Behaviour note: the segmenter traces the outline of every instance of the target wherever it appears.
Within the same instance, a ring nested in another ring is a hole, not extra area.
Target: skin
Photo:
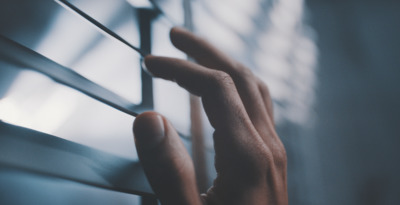
[[[200,195],[197,188],[193,163],[176,131],[166,118],[155,112],[145,112],[136,118],[133,129],[139,158],[151,185],[155,193],[163,205],[237,205],[247,204],[258,205],[288,205],[286,172],[287,162],[285,149],[275,130],[271,100],[267,86],[251,72],[248,68],[228,57],[204,40],[181,28],[173,28],[170,33],[171,41],[176,47],[195,59],[196,63],[174,58],[147,56],[144,61],[148,71],[155,77],[175,82],[193,94],[200,96],[206,113],[211,124],[215,130],[213,136],[215,151],[215,165],[217,176],[211,188],[205,193]]]

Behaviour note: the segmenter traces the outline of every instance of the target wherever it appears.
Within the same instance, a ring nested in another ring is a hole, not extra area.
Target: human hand
[[[171,33],[171,41],[176,47],[195,59],[198,64],[174,58],[147,56],[144,61],[148,70],[153,76],[173,81],[193,94],[200,96],[206,113],[211,124],[215,130],[213,137],[215,152],[215,165],[217,176],[212,187],[205,193],[200,196],[197,189],[194,167],[191,159],[176,131],[165,118],[154,112],[146,112],[138,116],[134,123],[134,133],[138,155],[151,185],[156,195],[163,205],[198,205],[202,204],[213,205],[227,204],[231,205],[240,204],[287,205],[288,201],[286,179],[286,151],[275,130],[273,119],[272,104],[268,89],[265,84],[243,65],[229,58],[202,39],[181,28],[172,28]]]

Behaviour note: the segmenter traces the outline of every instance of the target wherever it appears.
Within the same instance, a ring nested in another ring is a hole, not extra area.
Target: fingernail
[[[134,127],[134,132],[136,140],[140,143],[143,144],[150,146],[158,144],[165,138],[165,131],[163,118],[159,115],[147,115],[142,117],[138,117],[136,120]]]
[[[151,76],[155,76],[147,69],[147,67],[145,63],[145,59],[143,56],[141,59],[141,65],[144,71]]]

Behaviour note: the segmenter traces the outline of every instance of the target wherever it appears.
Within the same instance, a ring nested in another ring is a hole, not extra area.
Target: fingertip
[[[173,36],[176,32],[180,30],[178,26],[175,26],[171,28],[170,31],[170,36]]]
[[[149,71],[145,61],[146,61],[146,57],[147,59],[149,55],[148,55],[143,58],[141,58],[141,65],[143,70],[147,72],[145,73],[147,73],[151,76],[153,76],[153,74]]]
[[[193,34],[192,33],[184,28],[178,27],[173,27],[170,31],[170,38],[173,45],[179,49],[181,49],[182,45],[183,47],[188,38],[189,37]]]
[[[186,29],[181,27],[176,26],[172,28],[171,28],[170,32],[170,36],[171,38],[176,36],[177,35],[188,32]]]
[[[151,75],[151,76],[156,77],[155,71],[154,69],[158,67],[159,67],[159,63],[157,63],[157,59],[161,58],[156,56],[150,55],[148,55],[144,57],[142,61],[142,66],[145,71]]]
[[[155,145],[160,143],[165,137],[165,127],[164,118],[159,114],[155,112],[144,112],[136,117],[136,118],[133,125],[133,131],[136,143],[140,144],[142,146],[148,147],[152,147]]]
[[[142,65],[143,63],[145,67],[148,67],[149,62],[151,62],[154,58],[156,56],[150,55],[148,55],[144,57],[142,61]]]

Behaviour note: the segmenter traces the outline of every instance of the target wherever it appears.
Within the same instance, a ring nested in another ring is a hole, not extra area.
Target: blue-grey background
[[[205,37],[229,54],[252,68],[269,86],[274,100],[278,132],[286,146],[288,157],[288,167],[290,204],[319,205],[400,205],[400,148],[400,12],[400,2],[395,0],[338,0],[293,0],[259,1],[197,0],[193,2],[193,20],[195,32]],[[20,73],[1,64],[0,73],[0,119],[36,129],[127,158],[137,160],[130,129],[132,119],[83,96],[75,97],[74,91],[66,91],[47,81],[35,75],[25,75],[25,79],[36,79],[23,86],[30,88],[41,83],[33,92],[20,86],[13,88]],[[98,58],[91,60],[92,53],[104,49],[96,46],[108,41],[89,25],[50,0],[1,0],[0,5],[0,33],[5,35],[67,66],[75,67],[98,66]],[[138,197],[132,195],[114,192],[52,177],[48,177],[0,166],[0,203],[12,204],[140,204]],[[118,31],[133,44],[138,45],[137,25],[125,1],[105,1],[73,0],[101,22]],[[166,115],[182,131],[188,130],[188,96],[172,84],[156,80],[154,90],[155,109]],[[182,57],[168,42],[168,31],[171,26],[165,18],[179,24],[183,18],[181,1],[158,1],[167,14],[154,22],[153,49],[154,54]],[[60,124],[48,126],[47,118],[32,118],[31,109],[19,106],[47,104],[57,106],[67,106],[61,103],[66,95],[72,105],[67,114],[42,110],[54,114],[52,121]],[[135,102],[140,100],[140,94],[133,79],[137,79],[138,60],[128,55],[120,59],[109,59],[119,62],[131,59],[125,63],[134,69],[123,79],[115,77],[114,82],[126,81],[126,86],[118,85],[116,90],[125,89],[124,95],[135,88],[135,92],[130,93]],[[89,39],[91,43],[82,48],[74,46],[66,40]],[[62,91],[61,101],[41,101],[47,96]],[[106,66],[105,70],[85,71],[88,76],[101,72],[110,77]],[[71,24],[56,24],[61,17],[73,20]],[[115,47],[114,53],[124,51],[117,42],[112,42]],[[24,105],[15,99],[30,99]],[[76,55],[66,59],[61,58],[71,53]],[[99,77],[101,83],[113,82]],[[209,137],[206,146],[212,147]],[[33,124],[26,119],[43,124]],[[34,96],[22,95],[23,91]],[[16,114],[23,117],[16,121]],[[213,131],[206,127],[206,134]],[[51,33],[59,28],[62,32]],[[212,171],[212,160],[208,168]],[[55,116],[65,116],[61,120]],[[105,50],[103,56],[109,56]]]

